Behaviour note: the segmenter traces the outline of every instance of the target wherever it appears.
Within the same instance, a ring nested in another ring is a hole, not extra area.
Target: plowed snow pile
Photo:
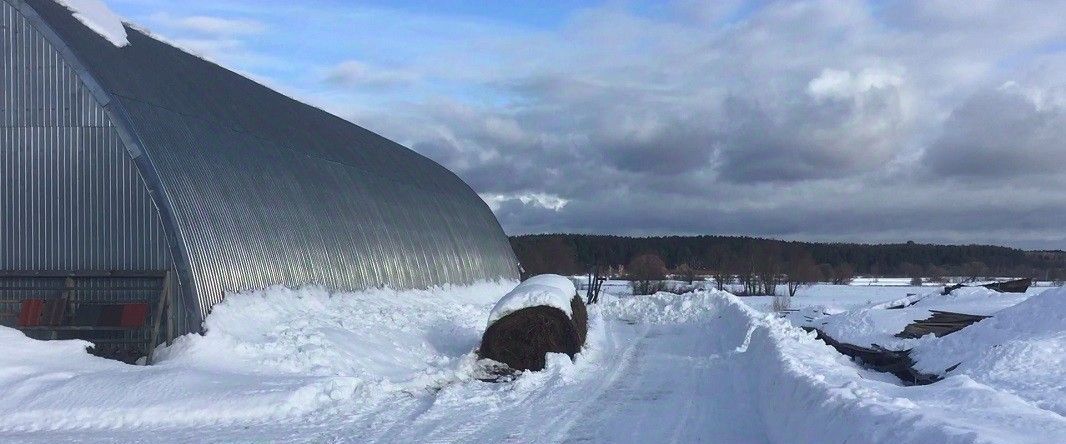
[[[1032,297],[1016,305],[992,313],[992,318],[986,319],[952,334],[937,338],[929,336],[918,339],[913,353],[918,369],[928,372],[940,372],[954,365],[959,366],[948,374],[973,378],[978,383],[987,385],[1030,401],[1039,407],[1066,416],[1066,289],[1058,288]]]
[[[113,441],[482,442],[834,442],[945,443],[1066,441],[1066,422],[1061,415],[962,375],[926,387],[900,387],[889,377],[862,369],[788,322],[752,309],[731,294],[711,291],[674,295],[603,297],[603,303],[589,307],[589,341],[573,362],[565,355],[551,354],[545,371],[524,374],[507,383],[481,382],[473,352],[494,303],[515,286],[513,282],[421,291],[375,291],[334,295],[319,289],[276,289],[230,297],[209,316],[206,336],[186,336],[161,353],[161,364],[150,367],[127,366],[86,355],[77,341],[43,342],[29,340],[13,329],[0,330],[0,441],[108,440]]]
[[[990,315],[998,311],[1015,305],[1027,299],[1030,295],[1022,294],[1007,294],[995,292],[984,288],[964,288],[955,291],[948,295],[942,295],[939,290],[931,290],[927,293],[858,309],[849,310],[826,317],[811,314],[811,309],[817,313],[819,307],[813,307],[793,313],[790,317],[795,324],[815,327],[825,331],[829,336],[842,341],[863,346],[874,344],[894,349],[910,348],[913,344],[913,340],[904,340],[894,336],[914,321],[929,318],[933,313],[929,310],[937,310],[979,315]],[[899,309],[888,309],[888,307],[908,304],[907,308]],[[814,320],[806,321],[805,316]]]

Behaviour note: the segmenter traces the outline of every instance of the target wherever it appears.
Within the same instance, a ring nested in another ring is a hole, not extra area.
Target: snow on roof
[[[568,317],[572,316],[571,301],[576,294],[576,289],[572,281],[565,277],[553,274],[545,274],[532,277],[521,283],[497,302],[489,314],[488,325],[492,325],[496,321],[511,313],[526,308],[538,306],[546,306],[561,309]]]
[[[74,17],[86,26],[116,46],[121,47],[129,45],[128,38],[120,16],[114,12],[101,0],[53,0],[71,11]]]

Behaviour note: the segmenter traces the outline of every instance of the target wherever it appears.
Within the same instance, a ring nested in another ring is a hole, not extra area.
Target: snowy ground
[[[607,296],[590,310],[590,341],[574,363],[564,355],[552,355],[547,370],[505,383],[480,382],[472,353],[492,307],[515,283],[488,283],[470,287],[400,292],[384,290],[351,294],[279,289],[230,297],[210,315],[206,336],[186,336],[161,353],[161,363],[151,367],[130,366],[86,355],[77,341],[35,342],[8,328],[0,332],[0,442],[110,441],[223,442],[718,442],[741,443],[843,442],[940,443],[1003,442],[1066,442],[1061,371],[1048,377],[1027,373],[1040,384],[1025,388],[975,375],[1024,375],[1023,370],[1002,367],[1008,362],[997,350],[1029,359],[1044,357],[1037,368],[1062,362],[1064,293],[1055,298],[1018,298],[1019,306],[969,339],[989,346],[953,356],[967,360],[960,373],[928,387],[902,387],[891,376],[865,371],[787,321],[765,312],[770,300],[706,291],[681,295]],[[807,289],[793,303],[841,319],[857,319],[880,304],[917,292],[902,288],[827,286]],[[966,350],[949,336],[938,340],[958,353]],[[1017,321],[1028,316],[1043,320],[1020,329]],[[1034,397],[1041,385],[1046,395]]]

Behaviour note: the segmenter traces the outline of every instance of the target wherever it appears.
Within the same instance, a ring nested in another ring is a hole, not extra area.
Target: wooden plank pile
[[[808,331],[814,331],[818,338],[842,354],[857,360],[865,367],[876,371],[893,374],[905,385],[927,385],[938,381],[943,378],[937,375],[921,373],[913,368],[914,360],[909,356],[910,350],[899,351],[886,349],[875,344],[869,348],[837,341],[817,328],[803,327]]]
[[[1025,293],[1032,284],[1032,278],[1019,279],[976,285],[958,284],[946,286],[942,292],[943,295],[947,295],[957,289],[967,287],[983,287],[995,291],[1003,293]]]
[[[939,337],[955,332],[986,318],[991,316],[975,315],[933,310],[929,310],[934,314],[926,319],[916,321],[906,326],[903,331],[894,336],[901,338],[919,338],[931,333]]]

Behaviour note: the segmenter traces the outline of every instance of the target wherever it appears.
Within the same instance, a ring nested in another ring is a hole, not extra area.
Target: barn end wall
[[[78,272],[166,270],[171,267],[170,249],[156,207],[111,118],[74,67],[22,11],[25,6],[16,0],[0,0],[0,272]],[[6,280],[7,285],[50,285],[39,280]],[[0,295],[1,300],[15,300],[13,295]]]
[[[129,45],[118,49],[73,18],[69,11],[50,0],[1,0],[22,7],[26,16],[34,16],[102,105],[141,176],[156,207],[179,281],[187,314],[186,331],[200,331],[200,322],[227,293],[277,286],[319,285],[340,291],[382,287],[404,289],[518,278],[517,262],[505,234],[489,208],[467,184],[442,166],[396,143],[328,113],[285,96],[222,67],[186,53],[128,26]]]

